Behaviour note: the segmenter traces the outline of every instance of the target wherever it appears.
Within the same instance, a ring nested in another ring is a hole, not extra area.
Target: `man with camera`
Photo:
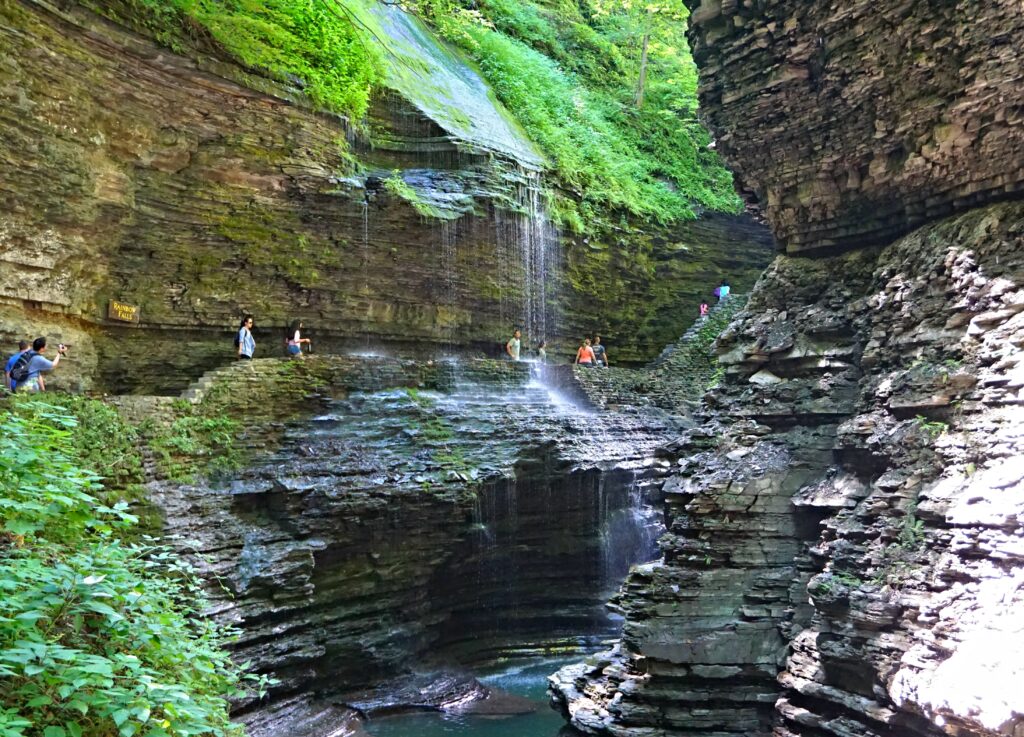
[[[24,352],[11,371],[11,378],[17,382],[17,393],[32,393],[46,390],[43,374],[51,371],[59,364],[61,357],[66,355],[68,347],[63,344],[58,345],[58,353],[51,362],[43,355],[47,347],[47,341],[45,337],[37,337],[33,343],[32,350]]]

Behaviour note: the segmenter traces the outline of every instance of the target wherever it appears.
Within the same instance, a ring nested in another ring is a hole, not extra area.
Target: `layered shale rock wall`
[[[321,735],[311,725],[345,703],[369,712],[391,703],[407,706],[395,680],[410,674],[546,648],[579,647],[581,634],[610,638],[616,631],[602,605],[631,563],[651,558],[658,524],[652,517],[638,517],[643,485],[666,467],[651,460],[666,426],[657,418],[606,418],[600,433],[583,436],[591,418],[553,406],[522,363],[487,361],[443,365],[379,359],[365,361],[315,357],[303,362],[254,361],[213,372],[189,392],[208,410],[237,418],[242,427],[238,443],[252,452],[244,470],[219,483],[184,484],[152,481],[148,494],[164,518],[164,535],[220,585],[210,587],[214,616],[238,626],[243,634],[234,646],[238,658],[278,680],[265,700],[235,705],[253,735]],[[140,397],[120,400],[126,413],[143,403]],[[292,419],[288,426],[267,422],[267,417]]]
[[[927,2],[738,2],[734,0],[692,0],[690,44],[701,73],[700,102],[720,152],[736,174],[742,190],[759,204],[781,244],[792,253],[883,244],[925,222],[998,198],[1020,197],[1024,188],[1024,68],[1018,54],[1024,30],[1024,16],[1017,1],[931,3]]]
[[[1024,729],[1024,702],[1019,694],[1024,648],[1024,464],[1024,205],[1014,202],[1021,183],[1021,69],[1014,50],[1024,39],[1019,8],[1013,3],[843,5],[704,2],[693,8],[691,37],[702,68],[702,100],[723,152],[758,198],[789,256],[779,256],[717,345],[724,382],[705,397],[697,426],[662,451],[676,469],[664,486],[669,532],[662,541],[664,562],[635,570],[614,603],[627,615],[621,646],[600,663],[564,669],[554,680],[555,694],[577,725],[589,732],[622,736],[729,735],[904,737],[911,735],[1019,735]]]
[[[409,352],[496,347],[523,316],[525,292],[539,288],[530,280],[524,244],[543,212],[528,212],[532,189],[539,187],[543,158],[489,94],[479,76],[394,6],[380,10],[380,32],[395,34],[390,45],[416,57],[400,62],[411,69],[429,67],[431,53],[441,58],[429,78],[447,72],[455,99],[424,93],[444,86],[408,80],[406,94],[392,87],[379,93],[363,126],[318,112],[299,92],[256,75],[208,51],[178,55],[73,3],[9,0],[0,6],[0,194],[6,203],[0,221],[0,342],[44,333],[75,345],[71,357],[53,377],[64,388],[176,393],[210,366],[231,359],[231,332],[243,311],[255,313],[260,356],[279,354],[284,325],[303,317],[320,350],[362,350],[382,342]],[[548,340],[602,329],[619,337],[623,357],[644,358],[680,331],[699,299],[724,273],[749,284],[772,253],[771,237],[742,218],[707,218],[652,237],[631,249],[643,258],[621,256],[622,244],[566,239],[562,288],[548,284],[552,320]],[[108,319],[110,299],[139,307],[138,325]],[[397,171],[403,187],[387,186]]]

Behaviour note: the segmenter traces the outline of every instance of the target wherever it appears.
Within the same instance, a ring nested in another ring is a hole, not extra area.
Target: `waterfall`
[[[559,232],[549,218],[543,201],[541,172],[519,168],[516,172],[516,181],[514,189],[515,208],[509,213],[498,212],[495,217],[498,260],[498,277],[502,285],[501,321],[509,325],[509,330],[518,327],[523,331],[524,355],[526,346],[534,347],[553,331],[556,320],[553,295],[557,293],[561,257]]]
[[[445,307],[447,313],[439,308],[439,320],[446,351],[451,352],[455,343],[458,320],[458,292],[456,279],[457,265],[458,220],[441,219],[437,224],[439,251],[438,262],[441,274],[438,281],[437,300],[438,307]]]

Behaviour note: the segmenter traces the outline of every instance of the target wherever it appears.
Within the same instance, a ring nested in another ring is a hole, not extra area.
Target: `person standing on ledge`
[[[709,312],[709,307],[706,301],[701,303],[699,310],[699,315],[702,319],[707,317]]]
[[[254,321],[252,315],[245,315],[242,320],[234,341],[237,348],[237,355],[239,360],[250,360],[253,358],[255,349],[255,342],[251,332]]]
[[[720,302],[725,300],[728,296],[731,290],[729,285],[726,279],[723,279],[720,286],[716,288],[715,293],[717,295]]]
[[[594,357],[595,366],[609,367],[607,352],[605,346],[601,344],[601,336],[596,334],[592,346],[592,350]]]
[[[546,363],[547,354],[546,345],[546,341],[541,341],[538,346],[537,351],[538,361],[542,364]]]
[[[18,346],[18,352],[12,355],[5,364],[5,385],[11,392],[15,391],[17,382],[11,378],[11,372],[18,359],[29,349],[30,345],[28,341],[20,340]]]
[[[307,344],[307,351],[311,344],[311,340],[301,337],[301,331],[304,327],[301,320],[294,320],[291,324],[288,335],[286,339],[288,353],[293,357],[304,358],[301,347],[303,343]]]
[[[594,367],[595,363],[595,356],[592,348],[590,338],[584,340],[583,344],[578,350],[575,362],[578,365],[589,367]]]
[[[507,343],[505,347],[507,355],[514,361],[520,361],[521,341],[521,330],[516,329]]]
[[[31,351],[26,351],[13,366],[10,377],[17,382],[17,393],[32,393],[41,392],[46,390],[43,374],[52,371],[59,363],[61,358],[67,354],[67,347],[61,343],[58,348],[58,353],[52,362],[43,355],[47,345],[46,337],[37,337],[33,343]]]

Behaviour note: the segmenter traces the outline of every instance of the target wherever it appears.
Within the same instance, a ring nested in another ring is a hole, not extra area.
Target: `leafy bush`
[[[645,106],[634,106],[630,61],[620,48],[635,45],[633,37],[623,35],[621,18],[615,24],[582,17],[579,8],[561,4],[554,10],[529,1],[484,0],[477,5],[485,23],[471,23],[453,2],[433,0],[416,5],[442,32],[472,55],[498,96],[551,158],[562,186],[574,192],[573,203],[559,202],[551,209],[563,226],[578,229],[595,218],[618,210],[660,224],[694,217],[696,207],[736,212],[741,204],[732,187],[732,176],[708,148],[710,137],[696,119],[696,71],[686,46],[657,45],[658,64],[650,79]],[[674,30],[680,37],[684,30],[681,24]]]
[[[154,452],[161,471],[167,478],[182,481],[191,481],[197,472],[204,471],[211,474],[225,473],[237,469],[241,463],[242,456],[237,446],[237,435],[240,427],[238,421],[223,415],[207,415],[197,411],[192,405],[187,402],[177,408],[178,416],[167,426],[147,426],[148,444]]]
[[[78,426],[67,410],[35,399],[31,419],[6,412],[0,418],[0,727],[2,737],[134,737],[173,737],[189,735],[239,735],[242,730],[229,722],[226,697],[237,693],[243,679],[221,646],[229,631],[202,617],[205,599],[190,569],[165,549],[124,543],[121,538],[135,523],[124,502],[107,507],[94,496],[100,489],[98,476],[73,462],[72,438]]]

